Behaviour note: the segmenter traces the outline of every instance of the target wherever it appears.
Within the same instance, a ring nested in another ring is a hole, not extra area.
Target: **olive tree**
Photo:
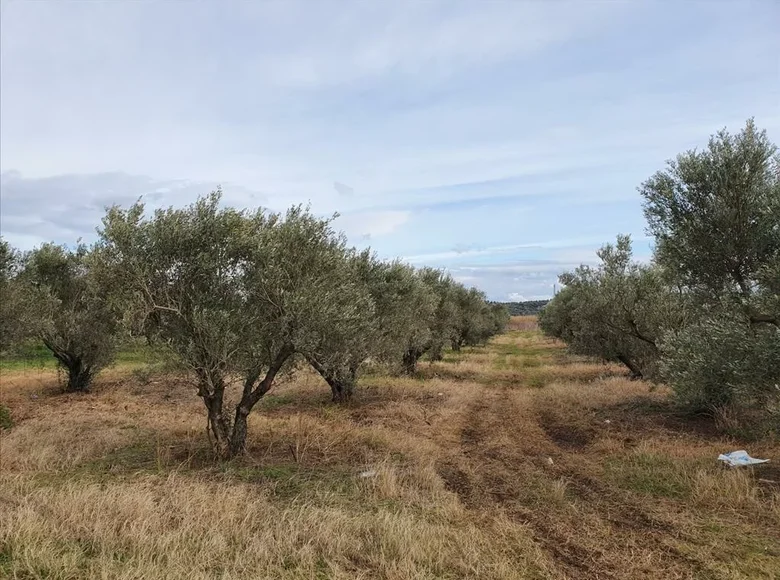
[[[372,308],[365,288],[354,280],[345,266],[345,238],[334,233],[328,219],[318,219],[302,207],[293,207],[283,215],[256,210],[252,212],[220,207],[221,192],[217,191],[185,208],[159,210],[147,217],[140,202],[128,209],[112,208],[105,217],[101,237],[101,257],[105,274],[131,296],[137,318],[153,338],[164,344],[191,373],[192,381],[207,410],[208,429],[220,457],[232,457],[242,452],[246,445],[248,416],[280,375],[293,369],[296,354],[331,365],[341,349],[323,350],[331,338],[337,341],[360,328],[366,309]],[[236,403],[231,407],[229,401],[234,387]]]
[[[446,346],[450,345],[455,337],[458,313],[456,299],[456,290],[457,284],[450,275],[441,270],[428,267],[418,270],[418,275],[421,280],[435,296],[436,306],[429,325],[430,335],[430,340],[419,349],[408,351],[405,360],[405,366],[409,372],[414,370],[417,362],[422,355],[427,353],[431,360],[435,361],[443,359],[443,351]]]
[[[541,310],[538,315],[538,326],[546,336],[559,339],[568,345],[571,349],[576,350],[573,345],[579,323],[575,315],[578,298],[578,288],[574,286],[568,287],[564,286]]]
[[[368,285],[376,307],[379,333],[376,358],[390,366],[392,370],[399,370],[407,374],[414,374],[418,360],[431,344],[438,299],[431,287],[425,284],[414,268],[397,261],[386,263],[375,263],[369,274]]]
[[[488,315],[490,322],[490,335],[493,336],[504,333],[510,321],[511,317],[508,307],[504,304],[498,303],[488,303]]]
[[[400,370],[407,373],[413,373],[417,360],[430,347],[437,302],[437,297],[431,288],[427,286],[413,268],[398,261],[386,262],[378,260],[370,251],[352,254],[349,264],[353,267],[352,272],[364,286],[371,299],[371,309],[364,309],[360,333],[349,333],[338,340],[329,342],[320,352],[308,357],[311,364],[331,387],[334,401],[348,400],[352,395],[361,365],[368,360],[386,365],[392,371]],[[340,351],[339,356],[330,356],[331,363],[323,363],[321,354]]]
[[[456,284],[453,289],[456,311],[451,342],[452,350],[459,351],[463,345],[473,346],[486,343],[489,338],[504,331],[509,319],[508,309],[502,304],[489,304],[484,293],[474,288],[467,288],[460,284]]]
[[[30,284],[26,284],[20,274],[23,264],[23,257],[21,253],[13,248],[7,241],[0,239],[0,352],[4,352],[28,338],[37,335],[40,323],[41,299],[36,300],[34,295],[33,288]]]
[[[629,236],[618,236],[617,243],[605,245],[597,252],[602,264],[595,268],[585,265],[559,277],[565,287],[545,308],[540,316],[540,326],[546,334],[562,339],[574,352],[624,364],[635,378],[654,377],[660,355],[659,344],[665,332],[682,327],[686,316],[681,294],[669,285],[658,267],[639,264],[632,261],[631,242]]]
[[[347,402],[352,398],[357,382],[360,369],[366,360],[377,353],[379,348],[379,321],[377,317],[376,308],[367,285],[367,277],[374,266],[374,260],[369,252],[358,253],[354,250],[347,250],[344,259],[334,264],[330,273],[341,285],[348,284],[352,286],[352,295],[360,298],[357,302],[350,304],[346,312],[333,312],[334,317],[340,318],[339,324],[331,324],[325,331],[318,334],[319,339],[306,350],[305,358],[322,377],[331,388],[332,400],[339,403]]]
[[[649,229],[657,241],[656,259],[693,300],[699,315],[696,321],[678,335],[668,337],[664,346],[664,374],[682,403],[696,411],[734,405],[767,409],[767,396],[778,397],[777,386],[780,382],[778,337],[780,333],[780,159],[775,145],[749,120],[744,129],[734,136],[723,130],[712,136],[705,150],[685,152],[669,163],[666,169],[655,174],[640,187]]]
[[[35,307],[35,335],[50,350],[60,366],[67,374],[66,392],[87,391],[97,373],[111,363],[115,356],[122,313],[106,295],[106,288],[99,284],[92,268],[92,252],[84,244],[72,249],[52,244],[45,244],[24,256],[23,270],[18,277],[26,286],[27,313]]]

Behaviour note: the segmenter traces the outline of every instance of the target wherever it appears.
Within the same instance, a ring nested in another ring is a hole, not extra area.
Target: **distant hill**
[[[534,300],[536,301],[512,302],[506,302],[502,303],[508,308],[510,315],[514,316],[521,315],[533,315],[538,314],[543,307],[550,301],[548,300]]]

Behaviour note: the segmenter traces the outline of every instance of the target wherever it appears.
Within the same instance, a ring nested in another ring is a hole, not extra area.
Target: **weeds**
[[[12,428],[14,424],[11,414],[10,410],[4,405],[0,404],[0,429],[8,430]]]

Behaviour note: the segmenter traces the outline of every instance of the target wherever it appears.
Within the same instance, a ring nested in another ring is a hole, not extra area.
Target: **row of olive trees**
[[[319,218],[297,206],[282,214],[221,208],[219,191],[185,208],[160,210],[149,216],[140,202],[127,209],[113,207],[106,213],[97,244],[72,251],[50,244],[23,255],[2,244],[2,349],[30,337],[38,337],[68,372],[68,390],[85,390],[99,370],[111,362],[123,335],[143,336],[162,347],[188,371],[207,411],[209,431],[221,456],[233,456],[245,448],[248,415],[280,375],[292,372],[302,360],[308,363],[326,380],[337,402],[350,399],[362,366],[368,361],[413,374],[422,355],[440,359],[444,348],[480,344],[503,329],[509,318],[504,307],[489,304],[481,292],[463,287],[442,271],[377,260],[373,254],[348,247],[344,236],[332,230],[331,220]],[[231,405],[230,386],[238,383],[237,403]]]
[[[692,411],[712,413],[731,408],[780,418],[780,159],[776,148],[751,120],[739,134],[732,135],[723,130],[712,137],[706,150],[685,152],[640,186],[649,233],[655,237],[655,251],[651,264],[632,263],[630,239],[620,235],[616,245],[607,245],[598,253],[602,263],[596,268],[583,266],[560,277],[564,288],[541,313],[540,324],[545,333],[563,340],[576,352],[626,364],[633,376],[665,381],[673,388],[680,402]]]

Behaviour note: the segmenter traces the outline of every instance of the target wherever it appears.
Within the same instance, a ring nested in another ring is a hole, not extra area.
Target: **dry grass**
[[[512,316],[507,328],[510,331],[533,331],[538,329],[537,317],[534,315],[523,315],[519,316]]]
[[[217,465],[210,456],[201,402],[174,376],[147,376],[120,368],[102,376],[92,395],[62,395],[51,370],[4,371],[0,378],[0,402],[11,410],[14,426],[0,434],[0,577],[77,579],[86,578],[499,578],[776,578],[780,574],[780,472],[772,463],[749,470],[726,470],[715,463],[718,453],[748,445],[717,433],[709,423],[677,415],[666,390],[628,379],[620,368],[566,355],[559,345],[540,336],[531,317],[515,317],[510,331],[482,348],[447,354],[445,361],[421,366],[419,378],[365,377],[355,402],[345,408],[329,404],[327,387],[310,372],[276,388],[250,418],[250,450],[243,460]],[[778,459],[780,444],[770,440],[749,443],[752,455]]]

